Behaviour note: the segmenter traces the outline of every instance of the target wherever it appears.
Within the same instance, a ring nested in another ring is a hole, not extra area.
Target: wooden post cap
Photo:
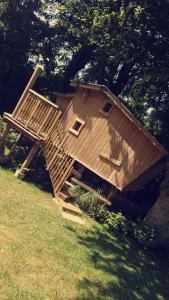
[[[42,65],[37,65],[35,68],[35,72],[41,74],[43,71],[44,73],[44,66]]]

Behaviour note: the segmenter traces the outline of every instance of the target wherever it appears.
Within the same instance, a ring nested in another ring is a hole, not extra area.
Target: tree
[[[161,143],[169,150],[169,104],[168,100],[169,92],[169,55],[168,51],[169,45],[169,1],[165,0],[157,0],[154,4],[154,0],[144,0],[124,1],[116,0],[112,1],[106,0],[97,1],[93,0],[73,0],[65,1],[63,0],[57,12],[57,16],[56,33],[63,37],[59,46],[64,49],[64,58],[66,66],[61,73],[64,85],[62,89],[68,89],[68,84],[70,79],[77,78],[101,84],[106,84],[116,96],[122,96],[122,100],[144,124],[147,128],[153,132]],[[163,228],[160,232],[164,231],[163,222],[165,213],[165,226],[168,235],[168,224],[169,220],[168,215],[168,188],[164,187],[157,202],[153,208],[149,216],[149,220],[158,224],[159,228]],[[158,207],[163,207],[163,214],[158,212]],[[165,181],[169,181],[168,174]]]
[[[47,73],[51,72],[55,59],[54,53],[52,47],[54,46],[49,47],[52,40],[52,31],[47,20],[43,1],[39,0],[26,0],[22,1],[14,0],[4,0],[0,2],[0,43],[1,41],[0,53],[0,112],[9,111],[13,109],[32,71],[32,68],[37,62],[42,61],[45,65]]]
[[[66,67],[61,70],[60,74],[63,78],[64,85],[63,89],[67,89],[70,79],[77,78],[102,84],[106,84],[113,92],[117,96],[121,95],[126,98],[126,103],[134,113],[160,140],[169,150],[169,135],[166,131],[166,121],[169,115],[168,104],[167,105],[169,72],[168,68],[169,58],[168,50],[169,36],[169,2],[165,0],[158,0],[154,6],[154,0],[137,0],[133,1],[107,0],[95,1],[81,0],[71,0],[67,1],[62,1],[57,10],[56,15],[57,20],[55,28],[57,37],[59,36],[59,47],[65,51],[60,51],[57,56],[58,60],[63,59]],[[165,139],[162,137],[165,130]]]

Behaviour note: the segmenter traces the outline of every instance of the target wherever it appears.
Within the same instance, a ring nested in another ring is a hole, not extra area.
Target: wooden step
[[[79,224],[84,225],[86,224],[86,219],[84,219],[84,217],[80,215],[75,215],[71,213],[67,212],[63,210],[59,201],[57,200],[59,199],[53,198],[54,201],[58,207],[61,213],[62,217],[70,221],[75,222]]]
[[[75,205],[74,204],[63,201],[62,199],[58,197],[58,200],[61,207],[64,212],[68,212],[68,213],[79,216],[82,216],[82,211]]]
[[[62,217],[70,221],[81,224],[81,225],[85,225],[86,224],[85,219],[84,220],[81,216],[77,216],[66,212],[62,212]]]
[[[58,196],[61,200],[65,201],[69,199],[70,198],[70,194],[67,192],[59,192]]]
[[[82,176],[82,174],[74,168],[73,167],[72,173],[75,177],[76,178],[80,180]]]
[[[66,181],[65,184],[68,188],[73,188],[77,186],[72,183],[68,181]]]

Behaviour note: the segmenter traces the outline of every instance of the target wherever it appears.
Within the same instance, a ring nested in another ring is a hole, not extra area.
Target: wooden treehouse
[[[53,187],[55,197],[62,196],[62,200],[67,199],[67,194],[65,194],[66,186],[79,185],[85,189],[92,192],[99,187],[104,187],[103,196],[100,196],[101,200],[110,205],[116,191],[126,191],[131,192],[139,190],[149,181],[165,168],[167,152],[158,142],[138,121],[132,114],[106,87],[92,84],[77,84],[73,82],[71,84],[75,91],[74,93],[61,95],[57,94],[56,104],[52,103],[31,89],[43,70],[37,67],[30,80],[13,113],[11,114],[4,113],[4,121],[8,124],[1,138],[1,147],[11,127],[19,132],[19,137],[23,135],[30,139],[34,144],[28,156],[20,169],[15,173],[19,178],[23,177],[32,160],[39,151],[41,151],[46,161],[46,167],[49,173]]]

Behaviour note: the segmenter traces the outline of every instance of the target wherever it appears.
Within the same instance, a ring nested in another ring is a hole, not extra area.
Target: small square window
[[[75,122],[72,128],[77,131],[79,131],[81,126],[83,125],[78,121],[75,121]]]
[[[85,123],[84,121],[78,118],[76,118],[76,119],[72,127],[72,128],[69,129],[70,132],[78,136],[82,129]]]
[[[112,107],[113,106],[112,103],[108,102],[106,102],[103,107],[101,111],[101,113],[107,116],[110,114]]]

